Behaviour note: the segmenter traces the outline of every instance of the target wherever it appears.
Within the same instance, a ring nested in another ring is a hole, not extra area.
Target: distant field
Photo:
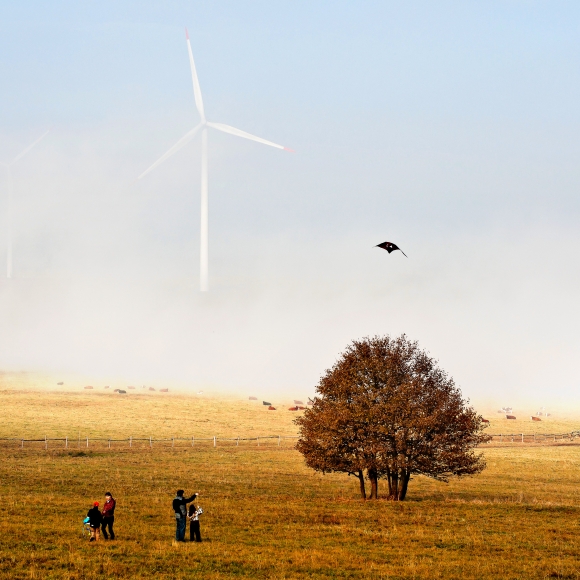
[[[509,445],[484,448],[489,467],[479,476],[443,484],[420,477],[412,479],[407,502],[360,502],[355,479],[340,475],[318,475],[307,469],[290,441],[280,447],[273,441],[265,445],[212,445],[141,448],[44,449],[40,443],[24,448],[0,446],[0,577],[21,579],[214,578],[439,578],[452,579],[580,578],[580,445]],[[30,385],[0,384],[0,436],[70,436],[72,431],[92,436],[218,436],[294,434],[293,414],[285,409],[270,413],[261,406],[242,399],[157,393],[123,396],[95,392],[51,392],[26,390]],[[174,545],[171,500],[177,487],[201,492],[202,533],[206,541],[200,545]],[[116,541],[91,546],[81,535],[81,521],[91,503],[109,489],[117,496]],[[565,432],[577,427],[575,421],[555,418],[541,423],[519,421],[515,431],[537,429]],[[490,416],[492,432],[505,425],[507,420]]]

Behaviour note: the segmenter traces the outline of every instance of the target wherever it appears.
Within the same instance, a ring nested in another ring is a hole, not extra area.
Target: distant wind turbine
[[[280,149],[288,151],[292,150],[225,124],[211,122],[206,120],[200,86],[197,75],[188,33],[186,28],[186,38],[192,76],[195,104],[201,119],[200,123],[186,134],[172,147],[152,165],[137,178],[139,180],[191,141],[201,129],[202,141],[201,164],[201,217],[200,240],[200,290],[205,292],[209,290],[208,273],[209,226],[208,219],[208,145],[207,128],[210,127],[226,133],[252,140]]]
[[[8,193],[7,214],[7,277],[8,279],[12,278],[13,267],[12,244],[12,235],[13,213],[12,205],[13,191],[12,166],[22,158],[50,132],[50,128],[43,133],[43,134],[27,147],[9,163],[0,163],[2,165],[7,169]]]

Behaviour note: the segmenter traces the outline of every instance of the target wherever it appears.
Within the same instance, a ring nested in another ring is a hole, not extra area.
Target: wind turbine
[[[12,207],[13,189],[12,170],[12,166],[22,158],[51,131],[48,129],[38,138],[13,159],[12,163],[1,163],[7,170],[8,193],[7,208],[7,277],[8,279],[12,278],[13,263],[12,248],[12,224],[13,220]]]
[[[293,150],[224,124],[211,122],[206,120],[200,86],[196,71],[189,36],[186,28],[186,38],[191,70],[195,103],[198,112],[200,116],[200,123],[182,137],[179,141],[137,178],[139,180],[191,141],[201,129],[202,148],[201,157],[201,216],[200,239],[200,291],[208,291],[208,257],[209,241],[208,198],[208,127],[227,133],[262,143],[280,149],[288,151]]]

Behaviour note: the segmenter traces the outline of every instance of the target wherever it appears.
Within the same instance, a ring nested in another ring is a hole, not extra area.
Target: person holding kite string
[[[173,500],[172,506],[175,513],[176,525],[176,534],[175,538],[177,542],[185,542],[185,537],[187,518],[187,504],[193,501],[198,495],[198,493],[194,493],[190,498],[184,498],[184,490],[181,489],[176,491],[176,496]]]

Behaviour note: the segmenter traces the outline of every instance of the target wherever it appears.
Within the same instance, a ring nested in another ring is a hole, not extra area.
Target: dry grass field
[[[479,476],[443,484],[420,477],[411,480],[408,500],[397,505],[387,501],[363,502],[357,497],[357,481],[342,475],[321,476],[308,470],[288,439],[279,446],[274,438],[258,445],[253,441],[195,445],[162,443],[153,446],[116,444],[109,450],[104,442],[64,450],[63,443],[28,443],[22,450],[16,442],[0,443],[0,578],[160,578],[429,578],[481,579],[580,578],[580,446],[572,445],[496,444],[482,449],[489,467]],[[282,410],[268,413],[260,404],[234,398],[151,393],[122,396],[102,392],[29,390],[27,382],[4,376],[0,381],[0,436],[33,438],[74,436],[107,437],[224,437],[295,434],[294,415],[286,410],[291,401],[274,401]],[[176,488],[201,492],[203,543],[175,545],[171,502]],[[81,533],[82,520],[92,502],[110,489],[117,498],[116,540],[91,545]],[[555,418],[538,424],[532,421],[513,421],[505,432],[561,432],[575,430],[578,422]],[[506,421],[492,416],[490,431],[500,432]]]

